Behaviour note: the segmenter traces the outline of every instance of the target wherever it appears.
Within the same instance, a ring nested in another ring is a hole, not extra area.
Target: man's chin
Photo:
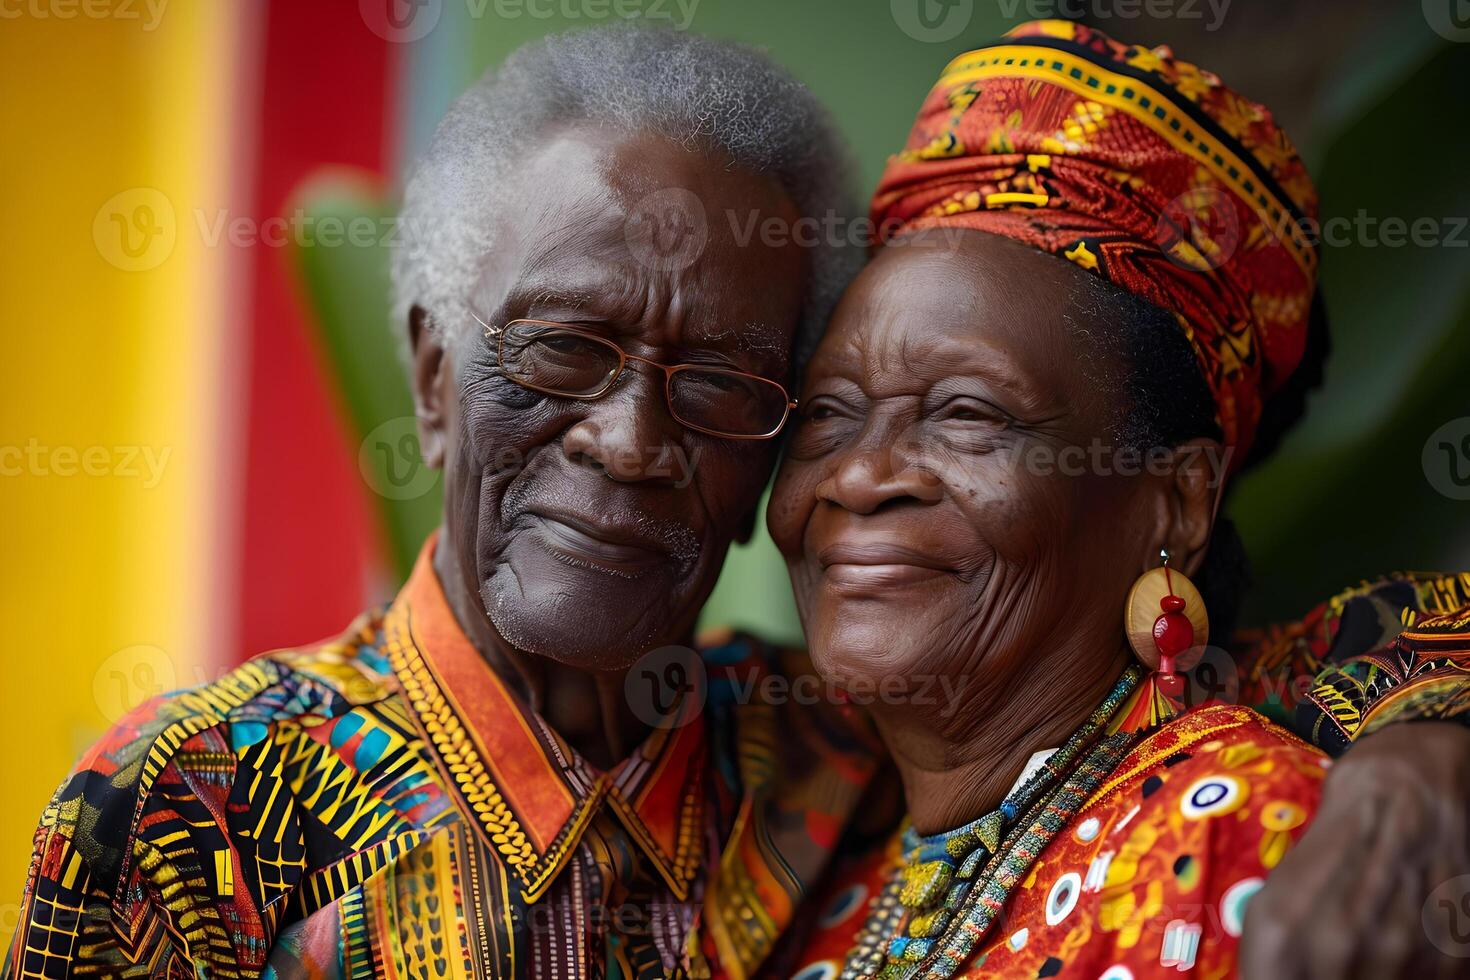
[[[682,598],[672,575],[655,571],[632,579],[611,575],[601,569],[566,566],[554,569],[518,567],[518,562],[501,565],[480,590],[488,616],[503,640],[520,650],[577,668],[598,671],[626,671],[649,649],[670,642],[667,638],[677,631],[673,615]]]

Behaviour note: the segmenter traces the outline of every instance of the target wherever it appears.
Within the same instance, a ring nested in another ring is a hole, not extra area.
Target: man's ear
[[[449,374],[452,370],[451,358],[447,354],[441,332],[432,325],[428,312],[417,304],[410,309],[408,327],[411,351],[411,366],[410,375],[421,454],[426,465],[439,470],[443,466],[447,441],[447,399],[452,396]]]
[[[1197,438],[1175,447],[1165,482],[1158,537],[1161,546],[1169,550],[1172,566],[1189,576],[1196,574],[1203,562],[1224,488],[1224,462],[1228,457],[1220,443],[1213,439]]]

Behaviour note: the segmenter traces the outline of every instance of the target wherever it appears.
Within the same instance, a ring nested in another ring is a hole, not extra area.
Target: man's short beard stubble
[[[678,639],[658,635],[686,617],[680,615],[668,617],[669,622],[651,622],[646,615],[639,618],[635,628],[621,636],[600,637],[578,634],[576,644],[548,648],[545,637],[513,609],[526,599],[518,580],[514,588],[494,582],[494,566],[477,570],[478,590],[485,611],[502,638],[517,649],[565,662],[586,661],[587,668],[614,668],[605,659],[611,647],[628,650],[625,667],[661,640],[666,642]],[[620,515],[669,555],[669,573],[642,575],[648,594],[644,609],[655,607],[699,569],[705,546],[699,535],[684,522],[655,519],[635,509]],[[502,532],[509,536],[536,503],[577,513],[585,511],[585,498],[562,488],[547,489],[536,484],[543,467],[533,454],[528,464],[511,475],[505,486],[493,519],[490,512],[495,505],[488,501],[481,505],[480,520],[497,519]],[[596,600],[596,596],[562,595],[541,603],[554,606],[554,614],[573,622],[585,616],[585,603]],[[497,472],[481,467],[482,500]],[[581,575],[610,574],[579,569]]]

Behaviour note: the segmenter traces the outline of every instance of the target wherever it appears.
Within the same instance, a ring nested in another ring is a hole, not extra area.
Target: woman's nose
[[[817,488],[817,497],[857,514],[870,514],[889,507],[905,504],[933,504],[942,498],[942,483],[926,464],[926,453],[916,440],[901,433],[886,433],[855,446],[839,460],[831,473]]]

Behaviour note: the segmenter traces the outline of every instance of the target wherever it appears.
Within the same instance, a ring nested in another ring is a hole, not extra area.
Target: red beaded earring
[[[1162,565],[1145,573],[1134,583],[1125,604],[1125,628],[1130,645],[1141,661],[1152,669],[1115,726],[1115,730],[1140,731],[1157,726],[1173,718],[1183,710],[1184,679],[1177,671],[1177,658],[1186,651],[1207,642],[1209,626],[1207,613],[1199,592],[1185,575],[1169,567],[1170,556],[1166,548],[1161,550]]]

